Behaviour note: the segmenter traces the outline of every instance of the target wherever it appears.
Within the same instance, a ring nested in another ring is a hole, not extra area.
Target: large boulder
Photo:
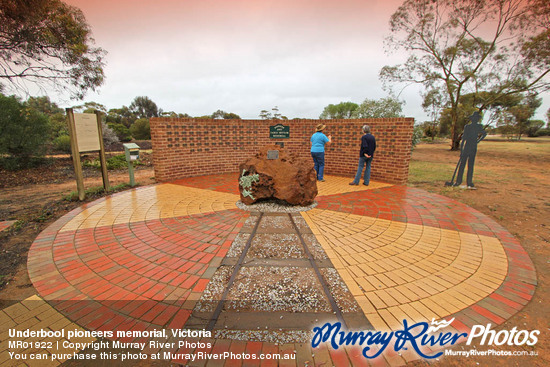
[[[270,199],[285,200],[288,204],[306,206],[312,204],[317,194],[316,174],[312,161],[300,158],[276,145],[269,145],[263,147],[255,156],[248,159],[243,163],[239,165],[239,188],[241,200],[244,204],[249,205],[259,200]],[[269,159],[277,155],[278,151],[278,159]],[[267,156],[270,151],[270,157]]]

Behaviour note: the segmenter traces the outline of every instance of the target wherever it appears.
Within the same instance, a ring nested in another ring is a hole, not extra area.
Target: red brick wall
[[[220,173],[236,172],[239,164],[257,152],[262,146],[276,142],[285,142],[285,148],[310,160],[310,137],[315,131],[315,126],[321,122],[327,125],[325,133],[332,136],[333,144],[326,146],[325,162],[325,174],[353,177],[357,169],[362,132],[361,127],[366,124],[370,126],[371,130],[377,141],[377,148],[372,165],[371,178],[380,181],[398,184],[406,184],[411,154],[411,144],[414,118],[365,119],[349,120],[292,120],[288,121],[258,120],[220,120],[153,118],[150,121],[153,150],[153,160],[156,179],[163,182],[191,176]],[[269,127],[278,123],[290,127],[290,139],[269,139]]]

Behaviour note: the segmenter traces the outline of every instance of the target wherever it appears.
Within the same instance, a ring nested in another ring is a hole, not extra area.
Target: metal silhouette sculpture
[[[481,117],[480,113],[476,111],[471,115],[469,119],[471,123],[465,126],[461,143],[461,152],[460,157],[450,182],[445,183],[446,186],[461,186],[466,163],[468,164],[467,179],[467,189],[475,189],[473,182],[473,176],[475,159],[477,152],[477,144],[485,138],[487,134],[483,127],[479,122],[481,121]]]

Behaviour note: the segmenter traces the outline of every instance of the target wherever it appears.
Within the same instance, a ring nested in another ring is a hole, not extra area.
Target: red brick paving
[[[119,330],[145,330],[152,327],[183,328],[192,310],[181,306],[192,292],[203,292],[210,278],[202,276],[211,261],[224,256],[248,214],[237,209],[197,215],[136,222],[59,232],[62,227],[83,210],[105,203],[104,198],[90,204],[86,204],[63,217],[40,234],[29,252],[28,268],[30,277],[39,294],[47,300],[51,300],[59,311],[78,324],[92,330],[107,330],[115,327]],[[501,286],[487,298],[451,316],[457,319],[452,325],[461,332],[466,332],[475,324],[500,324],[523,307],[532,298],[536,284],[536,275],[532,262],[517,240],[508,232],[488,217],[458,202],[417,189],[399,186],[318,197],[319,208],[390,220],[459,231],[498,238],[503,245],[509,260],[508,274]],[[280,346],[268,343],[216,340],[212,352],[244,353],[298,352],[298,364],[347,366],[399,364],[404,361],[396,353],[385,353],[385,359],[367,360],[361,356],[361,348],[350,347],[333,350],[324,344],[314,351],[309,345],[295,344]],[[237,174],[195,177],[173,182],[179,185],[233,194],[237,194]],[[240,360],[227,360],[226,366],[243,365]],[[280,361],[280,365],[296,365],[295,361]],[[244,365],[258,365],[249,360]],[[273,365],[268,360],[261,365]]]

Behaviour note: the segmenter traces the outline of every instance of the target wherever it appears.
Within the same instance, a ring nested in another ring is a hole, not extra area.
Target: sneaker
[[[323,179],[321,179],[317,181],[321,182],[325,182],[325,180]]]
[[[364,186],[369,186],[369,184],[367,183],[363,183]]]
[[[358,183],[352,182],[350,182],[349,185],[358,185]]]
[[[472,185],[473,186],[467,186],[467,189],[472,190],[477,190],[477,188],[476,187]]]

